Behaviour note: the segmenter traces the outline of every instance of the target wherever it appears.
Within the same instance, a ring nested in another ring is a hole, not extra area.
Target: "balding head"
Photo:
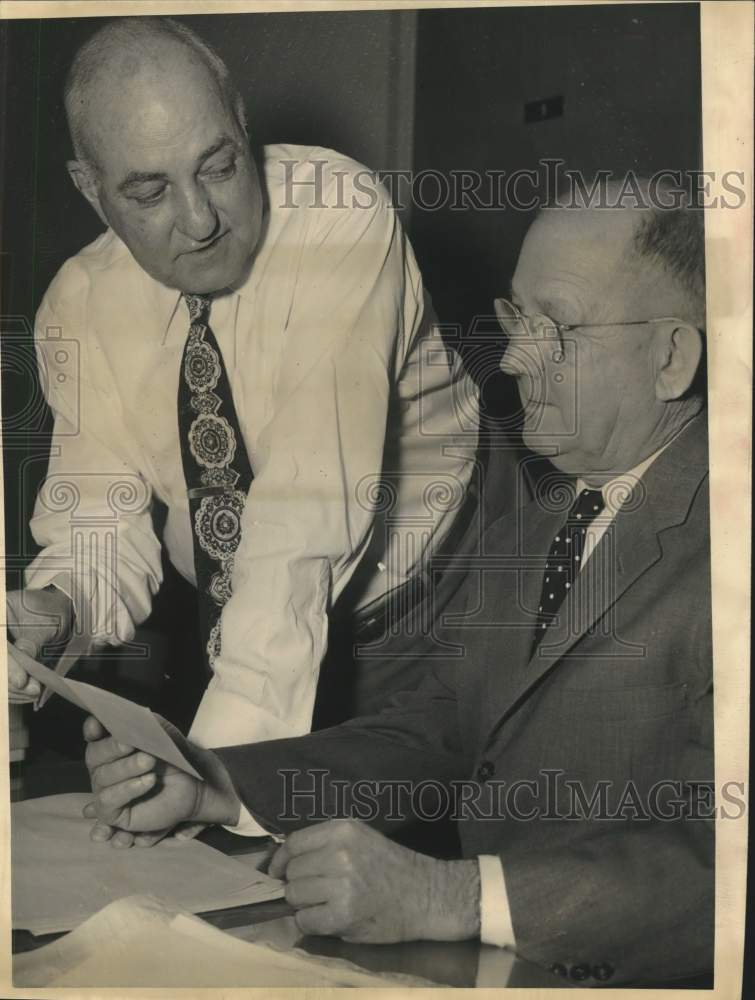
[[[76,156],[67,166],[74,183],[100,217],[122,239],[143,269],[162,284],[188,292],[216,292],[237,285],[247,273],[262,230],[263,197],[256,166],[250,151],[241,102],[231,84],[225,65],[211,49],[184,27],[168,19],[138,18],[116,21],[102,29],[78,52],[69,76],[65,100]]]
[[[95,33],[78,51],[67,76],[64,93],[64,101],[73,148],[77,159],[96,165],[98,141],[102,142],[103,123],[138,113],[145,94],[163,87],[201,86],[214,88],[242,130],[246,132],[246,117],[243,102],[231,79],[226,64],[212,48],[187,27],[170,18],[133,17],[110,22]]]
[[[622,207],[605,207],[587,205],[544,210],[534,222],[525,239],[512,282],[512,300],[524,315],[542,317],[533,324],[512,323],[501,308],[502,323],[511,337],[502,368],[517,378],[524,409],[524,439],[533,450],[549,455],[563,471],[599,477],[626,472],[666,443],[703,404],[693,388],[701,357],[704,322],[704,249],[701,215],[685,208],[665,211],[631,201]]]

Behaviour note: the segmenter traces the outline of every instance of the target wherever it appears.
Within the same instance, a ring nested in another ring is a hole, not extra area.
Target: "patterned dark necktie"
[[[207,667],[210,672],[220,649],[220,613],[231,592],[231,577],[235,553],[241,537],[241,517],[253,475],[241,433],[221,352],[209,323],[211,300],[208,296],[186,294],[185,298],[190,317],[190,327],[182,359],[178,396],[178,419],[183,469],[186,482],[192,528],[200,623]]]
[[[557,533],[551,545],[546,564],[531,655],[535,654],[544,633],[553,620],[580,572],[587,528],[604,509],[605,503],[600,490],[582,489],[568,513],[566,521]]]

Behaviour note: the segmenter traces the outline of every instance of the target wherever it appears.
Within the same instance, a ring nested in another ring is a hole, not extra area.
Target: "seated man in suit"
[[[500,518],[466,560],[465,581],[437,620],[434,636],[415,641],[416,655],[434,657],[434,668],[419,691],[398,696],[384,712],[308,736],[206,752],[173,733],[207,780],[204,784],[114,743],[94,718],[84,724],[95,799],[88,808],[95,839],[148,844],[180,821],[194,819],[286,836],[269,869],[284,879],[300,930],[368,942],[481,937],[586,985],[651,981],[695,975],[713,967],[714,834],[712,818],[712,669],[706,415],[702,363],[705,325],[704,240],[699,211],[585,207],[542,211],[527,233],[509,295],[496,306],[509,343],[502,365],[517,379],[523,407],[525,443],[556,467],[515,515]],[[450,801],[457,819],[464,858],[450,862],[415,853],[385,837],[407,818],[439,814]]]

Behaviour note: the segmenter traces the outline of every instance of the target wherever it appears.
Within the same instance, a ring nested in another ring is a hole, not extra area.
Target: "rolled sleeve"
[[[25,571],[25,585],[32,589],[41,589],[52,583],[69,595],[76,609],[85,601],[92,615],[90,625],[94,641],[115,645],[132,639],[136,625],[148,617],[153,597],[162,581],[160,546],[153,529],[151,515],[152,491],[128,450],[129,437],[115,390],[105,371],[95,370],[87,351],[84,321],[75,296],[54,309],[45,298],[37,316],[35,335],[40,376],[47,401],[54,414],[53,443],[46,478],[37,496],[29,529],[42,550]],[[50,329],[64,331],[65,339],[47,337]],[[67,367],[60,359],[74,357],[79,364]]]

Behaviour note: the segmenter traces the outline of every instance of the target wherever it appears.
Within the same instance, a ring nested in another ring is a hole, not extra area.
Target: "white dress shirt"
[[[319,667],[326,647],[328,610],[364,558],[370,571],[358,603],[365,604],[408,579],[444,536],[469,479],[477,438],[476,389],[440,339],[411,249],[382,188],[368,185],[358,165],[331,150],[276,145],[265,149],[265,177],[269,202],[267,229],[246,282],[213,301],[210,322],[223,355],[244,440],[254,472],[233,572],[233,594],[221,613],[222,650],[189,735],[203,746],[231,745],[309,732]],[[48,476],[36,504],[30,530],[43,549],[27,571],[26,586],[40,588],[54,581],[76,600],[91,600],[97,638],[112,644],[127,642],[147,615],[161,580],[160,548],[149,511],[153,493],[169,508],[163,537],[171,560],[185,578],[195,583],[192,536],[178,434],[177,403],[179,368],[190,321],[182,295],[150,278],[110,229],[63,266],[46,293],[37,317],[36,340],[44,391],[56,418]],[[380,537],[374,529],[381,508]]]

